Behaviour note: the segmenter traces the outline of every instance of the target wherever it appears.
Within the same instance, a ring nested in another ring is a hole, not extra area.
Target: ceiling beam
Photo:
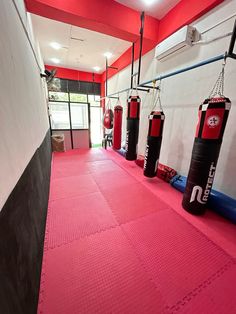
[[[140,12],[125,6],[113,0],[70,0],[65,1],[51,0],[25,0],[26,7],[29,12],[48,18],[73,25],[109,35],[121,39],[132,42],[136,41],[139,37],[140,17]],[[144,35],[144,41],[151,43],[157,42],[159,21],[152,17],[146,16],[145,20]]]

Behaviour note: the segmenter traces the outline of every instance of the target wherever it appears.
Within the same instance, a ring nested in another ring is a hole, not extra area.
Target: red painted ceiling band
[[[49,70],[51,70],[55,68],[57,69],[56,77],[64,79],[77,80],[89,82],[93,82],[93,73],[89,72],[79,71],[71,69],[55,66],[45,65],[45,68]],[[102,75],[100,74],[94,73],[94,82],[99,83],[101,83],[102,79]]]
[[[128,41],[132,42],[137,40],[139,36],[139,27],[136,26],[140,24],[140,13],[121,4],[113,0],[72,0],[68,1],[48,0],[25,0],[26,6],[29,12],[55,20],[96,31],[102,33]],[[145,26],[144,39],[150,41],[154,42],[157,40],[158,32],[158,27],[159,21],[153,17],[147,16],[146,19]]]
[[[140,13],[136,11],[118,3],[113,0],[72,0],[68,1],[48,0],[25,0],[26,6],[28,11],[42,16],[99,32],[132,42],[139,38]],[[160,42],[183,26],[191,23],[225,0],[203,0],[199,1],[191,0],[181,0],[178,4],[163,17],[160,21],[149,16],[145,17],[144,37],[143,48],[143,55],[152,49]],[[120,71],[126,67],[131,63],[131,48],[127,49],[112,65]],[[118,72],[109,68],[108,78],[110,78]],[[135,50],[135,61],[138,57],[138,51],[139,47],[137,43]],[[105,80],[104,72],[101,80]],[[78,72],[76,71],[76,77],[78,77]],[[64,75],[62,70],[61,75]]]

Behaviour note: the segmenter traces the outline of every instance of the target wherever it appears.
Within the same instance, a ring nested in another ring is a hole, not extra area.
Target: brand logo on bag
[[[214,128],[218,126],[220,122],[220,117],[217,115],[212,115],[214,116],[210,116],[207,120],[207,124],[210,128]]]
[[[210,167],[207,183],[205,188],[203,192],[203,188],[199,186],[194,186],[192,192],[190,200],[190,203],[196,201],[202,204],[206,204],[207,201],[211,190],[214,178],[216,168],[214,165],[214,163],[212,163]]]
[[[125,150],[128,151],[128,147],[129,137],[129,132],[131,131],[127,131],[126,135],[126,139]]]
[[[144,169],[146,169],[147,163],[148,154],[149,150],[149,146],[147,143],[145,152],[144,165]]]

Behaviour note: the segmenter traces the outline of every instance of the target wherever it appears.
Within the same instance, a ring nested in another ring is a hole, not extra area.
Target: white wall
[[[35,152],[42,142],[49,127],[47,113],[47,106],[45,96],[45,85],[40,77],[40,70],[38,66],[28,39],[23,27],[24,24],[28,32],[28,37],[33,40],[33,33],[31,27],[30,16],[25,12],[23,0],[18,0],[15,2],[21,16],[19,16],[12,0],[1,0],[0,3],[0,210]],[[42,61],[39,55],[38,44],[33,41],[32,45],[36,50],[35,54],[38,59],[39,66],[43,68]],[[23,24],[21,22],[20,17],[23,18]]]
[[[164,110],[166,116],[160,162],[168,165],[174,168],[182,175],[187,175],[189,167],[193,142],[197,120],[198,106],[209,94],[214,84],[221,69],[221,61],[163,80],[161,84],[162,90],[161,97]],[[214,187],[219,190],[236,198],[236,128],[235,124],[236,118],[236,60],[227,59],[225,83],[225,95],[231,99],[232,103],[232,107],[225,132],[224,140],[222,146],[216,174]],[[149,80],[160,74],[169,72],[217,55],[224,53],[228,48],[230,37],[222,39],[206,45],[197,45],[161,63],[154,60],[154,49],[144,56],[142,60],[142,66],[141,81]],[[226,0],[219,6],[192,24],[201,32],[205,31],[233,14],[236,14],[236,0]],[[142,97],[142,105],[139,142],[138,148],[139,154],[144,154],[147,133],[148,121],[147,117],[151,110],[150,95],[139,92]],[[130,86],[130,65],[108,81],[109,94]],[[202,37],[204,41],[232,31],[235,16],[218,26],[213,28],[205,33]],[[126,120],[126,100],[127,94],[120,95],[122,103],[124,107],[123,140],[125,139]]]

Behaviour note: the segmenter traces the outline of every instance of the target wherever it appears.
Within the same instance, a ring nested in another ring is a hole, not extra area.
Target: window
[[[92,107],[93,106],[100,107],[100,96],[96,95],[88,95],[88,101]]]
[[[88,129],[88,106],[86,102],[86,104],[78,103],[72,103],[70,104],[71,108],[71,115],[72,125],[72,129]]]
[[[68,93],[58,92],[49,92],[49,100],[52,101],[66,101],[70,100],[68,98]]]
[[[54,129],[70,129],[69,112],[69,110],[68,103],[50,102],[49,105],[50,112],[51,128]]]
[[[73,102],[83,102],[87,103],[87,96],[88,95],[84,94],[70,93],[70,101]]]

